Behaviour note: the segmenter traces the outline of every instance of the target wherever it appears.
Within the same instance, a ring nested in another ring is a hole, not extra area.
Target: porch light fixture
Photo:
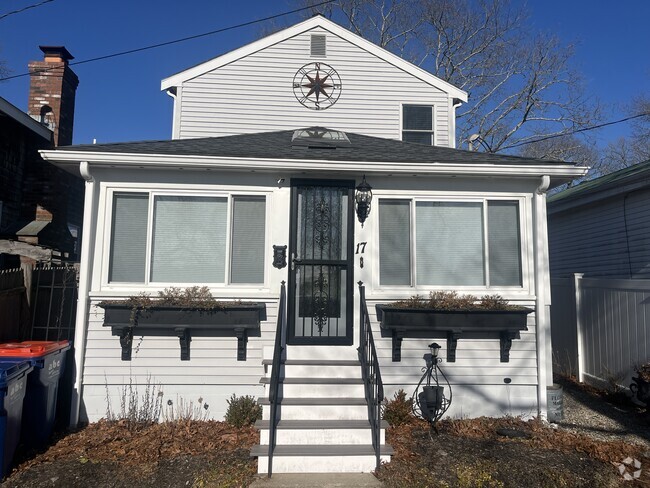
[[[364,175],[361,183],[356,188],[355,200],[357,217],[362,226],[370,213],[372,198],[372,187],[367,183]]]

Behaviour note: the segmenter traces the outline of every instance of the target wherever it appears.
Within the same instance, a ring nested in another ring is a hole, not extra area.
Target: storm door
[[[292,189],[289,288],[289,326],[288,343],[293,344],[330,345],[352,345],[353,295],[353,199],[354,181],[292,180]]]

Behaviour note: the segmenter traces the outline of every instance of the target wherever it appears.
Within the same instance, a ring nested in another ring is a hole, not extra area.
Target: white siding
[[[247,347],[247,361],[236,361],[237,338],[193,337],[190,346],[190,361],[180,361],[180,349],[178,337],[138,336],[136,328],[134,335],[131,361],[121,361],[121,350],[119,338],[111,335],[111,328],[103,326],[103,310],[93,302],[90,312],[83,382],[84,386],[83,407],[90,422],[106,416],[107,391],[114,411],[119,409],[122,386],[133,382],[141,395],[149,377],[153,384],[160,385],[166,402],[171,399],[177,405],[180,398],[187,402],[192,401],[196,404],[199,397],[209,405],[211,417],[219,420],[223,418],[227,407],[226,401],[232,394],[261,396],[263,390],[259,383],[260,378],[264,373],[262,362],[262,347],[272,345],[275,337],[277,301],[266,302],[268,320],[261,323],[261,337],[249,337]]]
[[[320,126],[374,136],[401,139],[401,103],[436,105],[435,118],[436,145],[450,146],[449,119],[449,95],[319,27],[304,33],[186,82],[182,85],[177,102],[180,106],[180,127],[176,137],[183,139],[292,129],[314,126]],[[337,70],[342,80],[341,96],[335,105],[326,110],[316,111],[305,108],[295,99],[292,86],[294,74],[304,65],[316,61],[327,63]],[[310,39],[313,32],[327,34],[327,57],[319,58],[310,57]]]
[[[537,386],[538,382],[537,365],[535,313],[528,315],[527,330],[520,333],[521,338],[513,340],[508,363],[500,363],[500,345],[498,334],[479,339],[460,338],[457,343],[456,361],[450,364],[446,360],[446,339],[441,337],[434,340],[442,346],[440,357],[444,360],[439,364],[452,386],[453,398],[448,417],[466,417],[516,415],[528,417],[537,415]],[[402,358],[400,362],[392,362],[392,342],[390,337],[381,337],[381,331],[375,315],[375,304],[382,302],[369,301],[368,305],[387,398],[391,398],[396,390],[403,389],[410,397],[422,375],[423,355],[429,352],[428,345],[435,339],[405,338],[402,343]],[[516,302],[533,309],[535,302]],[[512,380],[509,385],[504,382],[505,377]]]
[[[642,279],[650,279],[650,190],[645,189],[561,212],[549,214],[549,240],[551,273],[555,277],[567,276],[572,273],[584,273],[589,276],[600,277]]]

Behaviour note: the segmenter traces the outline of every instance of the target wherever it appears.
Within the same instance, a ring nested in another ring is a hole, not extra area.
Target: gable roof
[[[600,177],[583,182],[575,186],[553,195],[548,198],[549,209],[555,211],[599,200],[622,193],[645,187],[650,188],[650,160],[637,164]]]
[[[161,81],[161,89],[166,90],[180,85],[184,82],[233,62],[285,40],[315,28],[320,27],[334,35],[342,38],[366,51],[448,94],[453,98],[467,102],[468,96],[466,92],[403,59],[398,56],[355,34],[320,15],[318,15],[273,34],[171,76]]]

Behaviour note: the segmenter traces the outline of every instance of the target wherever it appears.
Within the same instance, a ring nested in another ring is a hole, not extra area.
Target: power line
[[[528,144],[532,144],[559,137],[562,137],[578,133],[585,132],[604,127],[628,121],[634,119],[646,116],[650,116],[650,112],[645,112],[631,116],[621,119],[600,124],[593,126],[583,128],[560,134],[551,135],[537,139],[528,141],[524,141],[510,146],[507,148],[509,149],[521,146]]]
[[[17,10],[11,11],[5,14],[0,15],[0,20],[1,20],[11,15],[23,12],[27,10],[39,7],[43,5],[51,2],[55,0],[44,0],[39,3],[27,6],[23,8]]]
[[[80,61],[69,63],[70,66],[79,65],[126,55],[153,49],[196,39],[259,23],[311,9],[334,2],[336,0],[326,0],[316,4],[285,12],[267,17],[246,22],[204,33],[146,46],[96,57]],[[49,71],[53,69],[57,69],[57,67],[48,68],[6,77],[0,79],[0,81],[5,81],[31,75]]]

